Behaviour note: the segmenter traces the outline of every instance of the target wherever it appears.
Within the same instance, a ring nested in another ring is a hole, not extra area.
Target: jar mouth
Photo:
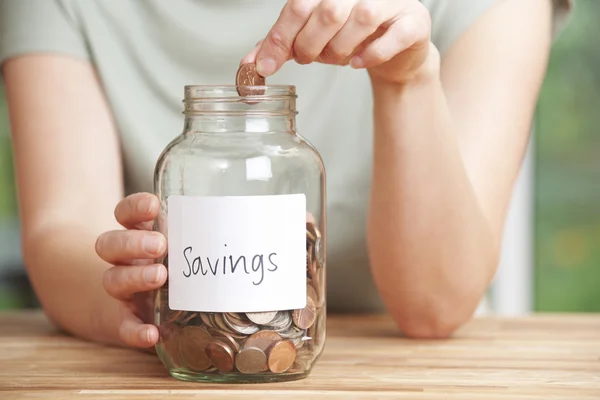
[[[189,115],[199,114],[222,115],[293,115],[297,113],[295,109],[296,89],[295,85],[279,85],[252,86],[222,85],[184,85],[184,114]]]
[[[227,100],[228,99],[234,99],[237,101],[241,99],[248,98],[255,100],[277,97],[282,96],[287,97],[291,96],[296,98],[296,89],[294,85],[290,85],[274,84],[275,85],[251,86],[223,85],[188,85],[184,86],[184,101],[190,101],[208,99],[214,100],[219,99]],[[250,93],[247,95],[243,94]]]

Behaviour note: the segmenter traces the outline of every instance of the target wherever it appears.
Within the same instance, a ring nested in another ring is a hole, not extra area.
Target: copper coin
[[[296,326],[302,329],[306,329],[310,327],[314,322],[316,318],[316,307],[314,301],[309,297],[307,297],[307,302],[306,306],[302,309],[298,309],[293,311],[292,316],[293,321]]]
[[[226,325],[224,314],[216,313],[215,312],[212,319],[214,323],[214,327],[224,331],[231,331],[227,323]]]
[[[293,343],[289,341],[283,341],[278,343],[273,346],[269,353],[268,360],[268,367],[271,372],[276,373],[281,373],[287,371],[293,364],[295,360],[296,356],[296,351],[295,347]]]
[[[233,371],[234,367],[234,353],[230,347],[226,344],[219,340],[215,340],[210,342],[206,348],[206,353],[208,357],[211,361],[214,366],[219,370],[223,372],[229,372]]]
[[[192,313],[189,315],[184,319],[181,322],[182,325],[186,325],[189,322],[198,315],[196,314],[198,313]]]
[[[237,91],[240,96],[243,97],[255,95],[264,95],[264,89],[257,88],[253,88],[250,86],[264,86],[266,82],[265,78],[259,75],[256,70],[256,65],[253,63],[247,63],[240,66],[236,74],[236,81]]]
[[[318,306],[320,302],[319,301],[319,297],[316,290],[311,284],[307,284],[307,297],[311,298],[316,307],[317,306]]]
[[[311,253],[309,262],[310,261],[307,265],[308,271],[309,276],[314,279],[317,273],[317,262],[316,255]],[[317,239],[317,243],[318,241],[320,239]],[[311,248],[312,250],[312,245]]]
[[[321,238],[321,234],[316,224],[317,223],[307,222],[306,225],[306,229],[316,238]]]
[[[214,327],[210,317],[210,314],[206,313],[200,313],[200,317],[202,321],[205,325],[210,327]]]
[[[168,323],[159,326],[160,339],[161,339],[164,350],[166,354],[171,360],[173,364],[177,367],[182,367],[184,363],[180,353],[180,344],[181,334],[182,328],[174,323]]]
[[[186,314],[187,312],[180,310],[176,310],[178,311],[172,311],[168,314],[167,321],[168,322],[174,322],[176,321]]]
[[[273,320],[277,314],[277,311],[273,311],[269,312],[258,312],[246,313],[246,315],[250,321],[254,322],[253,323],[262,325],[267,324]]]
[[[307,222],[306,225],[306,230],[307,234],[313,242],[316,239],[320,239],[321,237],[321,233],[317,227],[317,224],[316,224],[312,222]],[[309,236],[308,233],[309,233],[311,234]]]
[[[238,370],[242,373],[247,374],[253,374],[258,373],[264,371],[268,369],[267,362],[267,358],[264,352],[258,348],[254,347],[246,347],[237,354],[235,358],[235,365]]]
[[[260,349],[266,353],[271,346],[272,346],[283,339],[277,332],[271,331],[260,331],[248,337],[244,343],[244,347],[255,347]]]
[[[206,348],[211,341],[211,337],[207,330],[201,327],[195,326],[187,326],[182,330],[179,342],[179,347],[180,353],[187,366],[192,370],[203,371],[207,369],[213,364],[206,354]]]
[[[239,350],[239,345],[238,343],[232,335],[224,331],[219,330],[217,329],[209,328],[208,331],[214,339],[218,339],[226,343],[236,354]]]

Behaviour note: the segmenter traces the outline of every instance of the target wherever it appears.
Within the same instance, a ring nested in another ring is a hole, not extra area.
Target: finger
[[[428,39],[430,35],[430,26],[425,17],[420,17],[414,14],[410,14],[394,22],[381,37],[375,40],[363,50],[355,55],[350,61],[350,65],[354,68],[370,68],[378,65],[390,60],[390,59],[408,49],[428,44]]]
[[[118,266],[107,269],[104,274],[103,283],[104,288],[109,295],[116,299],[124,301],[132,299],[132,294],[153,290],[161,287],[165,282],[167,278],[167,271],[165,266],[160,264],[155,264],[144,266]]]
[[[313,10],[321,0],[288,0],[279,17],[272,28],[267,35],[257,55],[257,71],[261,76],[266,77],[270,76],[277,72],[287,60],[292,59],[294,40],[306,23],[311,15]]]
[[[152,347],[158,342],[159,336],[158,330],[156,326],[149,324],[145,324],[131,313],[127,313],[119,329],[119,335],[124,344],[128,346],[142,349]]]
[[[241,60],[239,66],[244,65],[242,64],[255,63],[256,61],[256,57],[264,40],[260,40],[256,45],[254,49]]]
[[[320,4],[315,8],[308,21],[299,33],[294,43],[293,54],[296,61],[301,64],[307,64],[313,62],[321,53],[327,44],[344,25],[351,13],[355,0],[322,0]]]
[[[162,256],[166,251],[167,246],[166,239],[161,233],[153,231],[116,230],[102,233],[97,239],[95,248],[97,253],[103,260],[113,264],[121,262],[128,262],[135,259],[152,259]]]
[[[333,64],[338,63],[350,56],[361,43],[371,35],[376,32],[379,27],[396,17],[402,9],[403,5],[398,1],[386,2],[384,8],[381,2],[365,1],[363,0],[354,7],[345,25],[324,48],[319,58],[324,62]]]
[[[121,225],[128,229],[138,229],[142,226],[147,229],[149,224],[143,224],[145,223],[153,221],[158,215],[160,205],[158,199],[155,195],[148,193],[137,193],[129,196],[120,201],[117,205],[114,212],[115,217]]]

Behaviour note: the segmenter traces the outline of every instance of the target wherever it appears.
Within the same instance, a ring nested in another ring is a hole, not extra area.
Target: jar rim
[[[296,89],[295,85],[273,84],[258,86],[244,86],[215,84],[193,84],[184,86],[184,101],[189,101],[205,99],[210,99],[214,100],[218,98],[225,99],[230,99],[234,98],[239,99],[245,97],[250,97],[254,99],[278,97],[283,96],[289,96],[296,97]],[[259,93],[246,96],[241,96],[238,90],[250,93]]]
[[[246,116],[291,116],[296,114],[296,89],[294,85],[239,86],[235,85],[185,85],[185,96],[183,100],[184,108],[183,115],[228,115],[233,116],[237,115]]]

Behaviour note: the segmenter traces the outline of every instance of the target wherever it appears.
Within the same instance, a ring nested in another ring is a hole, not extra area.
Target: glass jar
[[[323,349],[326,332],[325,320],[326,180],[322,159],[313,146],[296,131],[295,86],[274,85],[238,91],[237,86],[185,86],[183,132],[169,144],[158,159],[155,170],[155,193],[161,201],[161,209],[154,228],[168,238],[168,254],[160,262],[165,264],[169,272],[167,283],[157,291],[155,299],[155,321],[161,337],[157,347],[158,355],[173,377],[184,380],[207,382],[273,382],[300,379],[307,376]]]

